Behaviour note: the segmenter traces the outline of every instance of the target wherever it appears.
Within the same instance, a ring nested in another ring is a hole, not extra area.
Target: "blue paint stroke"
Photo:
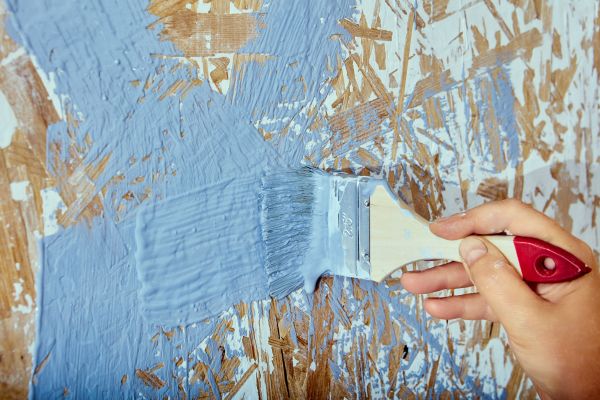
[[[184,345],[179,348],[150,341],[161,328],[142,319],[138,294],[139,286],[135,266],[134,221],[131,211],[118,219],[114,199],[120,199],[136,176],[144,176],[154,197],[176,196],[193,188],[220,181],[224,177],[261,172],[265,167],[279,165],[278,156],[253,128],[244,122],[238,111],[206,85],[191,91],[184,100],[168,97],[160,102],[157,94],[133,88],[129,82],[155,75],[164,61],[150,54],[178,54],[170,44],[159,41],[156,33],[144,28],[155,19],[144,11],[146,1],[88,3],[52,0],[46,2],[45,6],[16,0],[9,3],[11,31],[37,58],[42,70],[55,73],[57,95],[69,95],[63,106],[80,121],[77,131],[80,142],[87,132],[93,138],[93,145],[82,161],[85,165],[111,154],[106,170],[96,182],[101,187],[120,171],[124,176],[123,182],[109,187],[104,196],[104,216],[93,221],[92,229],[78,225],[60,231],[57,235],[44,239],[38,303],[39,307],[36,357],[37,363],[50,354],[45,368],[37,374],[31,393],[34,398],[61,397],[65,387],[75,398],[124,397],[128,393],[148,397],[178,394],[178,387],[172,382],[173,363],[168,362],[156,374],[169,384],[158,390],[147,386],[135,376],[135,368],[150,368],[159,362],[171,360],[175,354],[184,358],[210,333],[218,319],[187,329]],[[61,158],[67,161],[69,142],[64,122],[49,127],[47,141],[61,143]],[[175,374],[184,377],[184,386],[189,393],[209,390],[202,383],[188,384],[185,370]],[[185,75],[179,71],[158,76],[165,80],[164,87]],[[125,385],[120,383],[123,374],[129,377]],[[146,101],[137,102],[143,94]],[[155,172],[162,178],[154,180]],[[148,161],[140,161],[149,154]]]
[[[491,86],[492,92],[491,96],[496,118],[504,134],[503,140],[509,165],[514,168],[519,161],[521,155],[520,150],[519,131],[514,110],[515,100],[512,84],[510,80],[508,68],[500,67],[496,76],[496,78]]]
[[[221,360],[207,357],[198,347],[221,319],[213,317],[205,323],[188,326],[169,341],[162,334],[154,340],[161,327],[142,318],[134,251],[134,207],[118,218],[116,199],[120,199],[130,187],[131,180],[143,175],[154,198],[169,198],[221,182],[228,177],[259,174],[267,168],[302,163],[306,144],[328,134],[327,128],[313,133],[308,128],[314,119],[304,112],[311,105],[319,106],[331,89],[326,80],[332,77],[341,48],[331,34],[347,35],[337,23],[355,12],[351,1],[265,2],[262,11],[267,29],[243,51],[271,54],[275,58],[262,65],[251,63],[235,89],[236,95],[220,96],[205,85],[192,90],[184,100],[170,96],[159,102],[157,93],[130,86],[132,81],[158,76],[165,88],[177,80],[187,78],[183,69],[167,74],[159,72],[162,65],[166,71],[174,63],[151,54],[180,55],[170,43],[158,41],[157,32],[145,29],[156,18],[146,13],[147,0],[87,2],[68,0],[45,0],[42,7],[39,2],[8,0],[10,33],[36,57],[43,72],[56,74],[56,95],[67,96],[62,106],[78,118],[77,140],[81,145],[87,132],[94,143],[82,161],[88,165],[110,154],[109,164],[96,183],[101,187],[120,171],[124,176],[122,183],[113,183],[103,195],[104,216],[94,220],[91,229],[82,224],[69,227],[42,241],[36,364],[48,355],[48,363],[37,375],[31,393],[32,398],[62,398],[65,387],[74,398],[156,398],[179,395],[175,377],[183,379],[184,390],[192,396],[212,390],[206,383],[188,381],[192,360],[179,371],[170,360],[191,354],[218,369]],[[442,352],[446,337],[438,331],[430,332],[424,320],[416,318],[415,310],[399,303],[408,295],[392,296],[389,288],[362,281],[361,287],[377,292],[427,345],[434,356]],[[149,369],[165,360],[165,366],[154,373],[167,383],[160,390],[146,386],[134,375],[137,368]],[[47,139],[61,144],[61,159],[67,161],[69,140],[64,122],[49,127]],[[279,156],[262,139],[255,129],[261,127],[269,131],[283,131],[288,125],[291,130],[274,144]],[[363,307],[351,292],[346,295],[348,307]],[[422,378],[431,366],[425,363],[418,366],[415,378]],[[334,299],[339,295],[345,279],[335,279]],[[312,300],[308,297],[301,312],[311,313]],[[464,388],[476,388],[476,384],[467,378]],[[340,324],[340,313],[335,313],[335,320],[327,323]],[[377,319],[382,319],[381,309],[374,310]],[[442,368],[452,362],[443,357]],[[122,375],[129,376],[125,384],[121,384]],[[213,353],[216,345],[208,340]],[[153,180],[156,172],[162,179]]]
[[[30,396],[34,398],[61,398],[65,388],[76,398],[102,398],[129,397],[128,393],[137,393],[141,396],[153,396],[178,393],[174,387],[165,387],[158,391],[143,385],[135,376],[136,368],[149,369],[159,362],[181,357],[185,359],[194,346],[195,340],[185,340],[171,343],[166,340],[151,341],[158,328],[143,320],[138,308],[137,280],[130,240],[134,227],[132,223],[116,225],[108,219],[96,221],[93,231],[81,224],[44,239],[43,246],[41,280],[38,295],[39,318],[37,347],[38,363],[48,354],[48,363],[37,375]],[[188,329],[191,338],[205,337],[214,329],[214,322]],[[165,367],[155,373],[167,383],[174,372],[174,363],[165,361]],[[123,386],[120,379],[127,374],[127,381]]]
[[[136,233],[136,261],[142,288],[140,292],[143,314],[150,321],[169,325],[185,324],[211,317],[242,301],[268,299],[267,279],[263,264],[260,228],[260,208],[256,188],[261,184],[257,176],[250,176],[226,180],[177,197],[150,204],[138,213]]]
[[[240,71],[233,71],[232,84],[227,95],[232,104],[247,112],[246,120],[254,126],[273,133],[273,145],[290,166],[303,163],[309,143],[319,149],[324,137],[329,137],[330,131],[326,125],[314,131],[310,127],[317,115],[308,115],[309,108],[314,106],[318,109],[333,89],[328,83],[337,73],[338,58],[343,59],[340,40],[350,41],[350,35],[339,24],[339,20],[357,13],[353,0],[308,0],[287,2],[266,0],[263,6],[265,13],[262,22],[267,27],[260,36],[246,45],[240,52],[262,54],[272,56],[263,63],[250,62]]]
[[[515,168],[520,158],[520,144],[514,107],[515,99],[507,68],[498,67],[496,76],[491,72],[476,76],[473,80],[476,106],[481,117],[480,126],[472,128],[480,134],[475,138],[482,143],[484,164],[477,167],[492,173],[502,171],[507,165]],[[499,151],[506,156],[506,162],[499,160],[501,165],[497,166],[490,151],[490,143],[492,139],[497,140],[500,146]],[[497,131],[490,132],[485,129],[485,121],[489,118],[496,122],[498,126]],[[483,92],[482,87],[484,82],[489,89],[489,93]]]

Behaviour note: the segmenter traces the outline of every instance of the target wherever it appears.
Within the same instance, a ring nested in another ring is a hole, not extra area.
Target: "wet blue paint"
[[[178,349],[163,339],[155,344],[150,340],[157,330],[156,326],[144,321],[138,310],[138,286],[130,240],[134,227],[132,223],[115,225],[109,220],[98,220],[92,231],[82,224],[45,239],[43,245],[43,267],[40,277],[42,283],[39,287],[39,316],[37,358],[38,362],[49,354],[47,366],[36,377],[37,381],[33,386],[33,398],[58,397],[66,387],[73,396],[88,398],[125,396],[134,392],[149,395],[172,392],[173,388],[156,391],[141,385],[134,375],[135,368],[150,368],[162,360],[168,360],[179,356],[186,357],[196,343],[192,340],[180,340],[182,347]],[[210,333],[215,324],[211,323],[188,329],[192,338],[203,337]],[[172,362],[165,362],[166,367],[155,373],[164,380],[168,380],[174,367]],[[128,374],[127,384],[121,386],[121,376]]]
[[[260,185],[260,176],[246,176],[228,179],[213,185],[204,186],[195,191],[162,201],[149,204],[138,212],[136,226],[136,266],[142,286],[140,293],[142,314],[151,322],[171,325],[188,324],[214,316],[234,305],[243,301],[249,302],[268,298],[267,283],[260,229],[260,209],[257,189]]]
[[[307,152],[307,144],[312,143],[317,148],[321,148],[323,141],[328,139],[330,132],[326,124],[314,132],[310,127],[316,117],[307,115],[308,109],[312,106],[319,107],[333,89],[328,83],[337,73],[337,56],[342,57],[340,40],[349,41],[350,35],[337,23],[343,16],[350,17],[358,12],[352,0],[305,0],[292,2],[266,1],[263,7],[265,13],[262,21],[268,28],[261,32],[260,36],[245,46],[240,52],[273,55],[271,59],[263,63],[250,62],[242,71],[243,80],[235,70],[227,97],[231,103],[247,113],[245,119],[254,126],[273,133],[272,144],[291,166],[302,162]],[[313,154],[318,164],[320,154]]]
[[[150,340],[158,330],[158,325],[143,320],[138,295],[140,287],[135,268],[134,213],[125,214],[116,224],[116,199],[121,198],[132,179],[142,175],[149,184],[155,171],[162,177],[150,186],[154,197],[174,196],[229,176],[258,171],[269,165],[277,165],[278,157],[272,149],[223,97],[213,92],[205,85],[193,91],[181,103],[175,97],[159,101],[157,94],[147,93],[144,103],[136,102],[144,90],[132,88],[130,80],[145,80],[163,62],[150,54],[177,54],[172,45],[157,40],[156,33],[144,28],[155,18],[145,13],[146,2],[105,2],[101,4],[49,1],[43,9],[33,3],[13,1],[9,6],[14,15],[10,20],[13,36],[22,41],[37,58],[45,72],[55,72],[58,94],[69,94],[69,101],[63,106],[81,120],[78,131],[80,142],[88,131],[94,143],[84,162],[93,163],[107,154],[112,154],[106,172],[98,179],[99,187],[119,171],[125,175],[124,183],[109,187],[104,200],[104,216],[95,220],[91,229],[82,224],[60,231],[57,235],[44,240],[39,302],[40,306],[36,359],[38,363],[50,352],[48,364],[36,377],[32,396],[38,399],[61,395],[65,387],[76,397],[117,397],[129,393],[151,396],[177,395],[177,387],[172,383],[160,390],[150,389],[134,376],[135,368],[150,368],[158,362],[173,359],[167,352],[185,357],[212,329],[217,319],[186,331],[185,345],[177,349],[166,344],[156,347]],[[67,158],[68,144],[64,122],[48,128],[48,140],[62,143],[62,157]],[[173,362],[165,362],[166,367],[156,373],[164,380],[170,380]],[[165,88],[182,74],[163,74]],[[207,389],[197,382],[188,393]],[[123,387],[119,381],[125,373],[130,377]],[[146,162],[139,161],[148,153],[150,157]],[[130,160],[133,155],[138,161],[132,164]],[[186,377],[184,371],[177,374]]]
[[[157,395],[178,393],[173,385],[157,391],[146,387],[134,377],[134,368],[149,368],[166,357],[155,353],[169,346],[154,347],[151,340],[158,328],[142,318],[138,293],[141,286],[136,276],[133,211],[126,214],[116,223],[116,201],[126,192],[129,181],[143,175],[155,198],[171,197],[229,177],[262,172],[266,166],[279,166],[278,156],[262,139],[248,119],[253,108],[249,99],[232,104],[205,85],[190,92],[186,99],[168,98],[160,102],[157,95],[131,86],[130,81],[144,80],[166,62],[150,54],[178,54],[169,43],[158,41],[156,32],[144,28],[155,19],[144,12],[146,1],[92,3],[48,1],[43,9],[33,3],[15,1],[9,2],[11,33],[37,57],[42,70],[56,74],[57,95],[69,95],[63,106],[80,120],[78,141],[82,144],[85,133],[89,133],[94,143],[84,162],[93,163],[110,153],[110,161],[98,182],[100,187],[119,171],[125,175],[123,183],[110,186],[104,198],[104,216],[94,221],[90,230],[84,225],[72,226],[45,240],[42,245],[44,253],[39,296],[40,309],[36,358],[39,363],[50,352],[48,365],[37,375],[32,397],[41,398],[60,395],[66,386],[72,395],[83,397],[113,397],[123,393]],[[62,158],[67,160],[68,142],[65,122],[49,127],[47,140],[62,143]],[[191,329],[185,346],[173,352],[184,356],[193,344],[202,340],[214,325],[214,321],[200,329]],[[284,59],[299,61],[300,74],[324,69],[310,58],[312,54],[293,53]],[[273,37],[280,45],[264,43],[273,52],[282,53],[295,42],[295,31]],[[266,91],[255,98],[272,98],[271,92],[288,79],[289,75],[278,75],[263,86]],[[323,17],[329,27],[337,26],[335,15],[344,16],[345,6],[334,15],[313,13],[313,20]],[[322,51],[320,40],[321,30],[307,30],[313,51]],[[176,79],[184,77],[183,72],[159,75],[165,88]],[[306,15],[302,7],[290,10],[290,17],[300,22]],[[340,48],[333,43],[325,48],[333,60]],[[171,371],[166,368],[156,373],[167,381]],[[296,146],[296,152],[287,160],[298,163],[300,147]],[[119,385],[123,374],[130,376],[125,386]],[[152,174],[160,172],[163,178],[153,183]],[[275,14],[276,8],[267,3],[264,10]],[[148,153],[151,157],[144,162],[139,161]],[[143,94],[146,101],[137,103]]]
[[[283,130],[287,118],[302,126],[296,128],[300,133],[289,132],[274,144],[280,157],[267,144],[247,142],[249,137],[259,138],[255,131],[244,140],[237,138],[245,149],[253,149],[242,154],[237,148],[241,144],[234,143],[228,144],[237,151],[224,149],[215,153],[224,155],[220,165],[225,166],[245,161],[247,171],[221,171],[220,177],[234,177],[243,174],[258,177],[267,170],[298,165],[304,160],[306,142],[317,137],[313,134],[303,135],[312,120],[302,114],[301,110],[326,96],[331,89],[323,90],[323,80],[333,77],[333,71],[327,72],[326,63],[332,64],[340,51],[339,42],[330,36],[344,32],[335,19],[322,17],[335,12],[351,11],[346,2],[316,3],[310,5],[295,3],[285,5],[279,2],[266,3],[262,22],[270,29],[263,30],[257,39],[244,48],[242,52],[277,55],[263,64],[251,63],[244,71],[242,80],[235,76],[231,80],[236,83],[229,91],[226,99],[237,108],[230,107],[224,99],[215,100],[214,106],[206,113],[220,113],[224,107],[228,111],[219,118],[220,123],[235,124],[222,130],[245,132],[252,128],[235,121],[248,121],[257,128],[266,125],[260,122],[265,117],[270,121],[266,129]],[[222,269],[210,268],[214,290],[224,292],[220,297],[206,295],[207,300],[203,300],[196,284],[180,287],[179,301],[172,301],[172,294],[166,289],[175,287],[182,277],[160,289],[159,272],[147,275],[145,271],[165,271],[163,275],[165,279],[196,267],[198,274],[184,273],[190,279],[202,282],[205,263],[193,263],[201,252],[200,246],[188,247],[181,233],[176,231],[179,225],[191,229],[186,218],[194,219],[194,232],[185,236],[219,235],[218,227],[204,227],[201,217],[211,222],[214,215],[231,215],[232,208],[226,196],[208,210],[204,211],[204,205],[215,200],[203,195],[202,182],[194,183],[189,187],[199,187],[198,192],[172,200],[170,195],[165,202],[145,208],[141,215],[167,213],[174,219],[167,225],[156,223],[150,217],[138,233],[138,243],[144,247],[138,251],[141,269],[143,309],[148,319],[165,323],[188,323],[211,316],[240,301],[256,300],[268,297],[264,291],[265,275],[258,270],[262,265],[262,256],[257,238],[252,234],[257,226],[257,207],[252,208],[252,203],[244,204],[246,212],[237,219],[235,225],[228,225],[227,231],[239,232],[240,239],[246,237],[245,247],[227,248],[233,241],[229,236],[204,244],[205,248],[218,247],[229,261],[216,259],[215,265],[221,265]],[[294,47],[280,39],[287,33],[298,29],[309,31],[314,37],[327,38],[325,45],[320,41],[302,41]],[[260,186],[250,179],[246,184],[237,179],[231,185],[241,186],[236,190],[255,200]],[[192,149],[184,140],[181,147],[190,153],[179,157],[189,162],[207,155],[200,149]],[[163,230],[179,240],[169,241],[169,245],[150,239],[158,230]],[[254,271],[245,290],[232,284],[238,273],[247,278],[248,271]],[[193,215],[173,212],[184,204],[198,204]],[[237,258],[247,260],[239,265],[231,260]],[[210,192],[212,196],[219,196],[219,188]],[[286,89],[284,98],[280,89],[285,83]],[[164,257],[158,257],[159,247]],[[254,255],[248,259],[249,252]]]
[[[80,145],[88,132],[94,143],[83,162],[91,165],[110,153],[109,163],[97,182],[99,188],[120,171],[126,179],[109,187],[103,197],[104,215],[94,220],[90,229],[84,224],[72,226],[43,240],[38,301],[39,306],[36,363],[48,356],[46,367],[36,375],[32,398],[61,397],[65,388],[76,398],[162,397],[179,395],[172,374],[184,378],[184,389],[192,396],[211,390],[208,385],[186,381],[191,365],[176,371],[171,360],[191,354],[217,369],[221,360],[197,349],[198,344],[211,333],[219,319],[215,317],[197,325],[189,325],[170,342],[162,335],[152,340],[161,327],[143,318],[135,259],[135,207],[130,207],[125,214],[117,215],[116,207],[132,179],[143,175],[154,199],[174,197],[240,176],[257,176],[269,168],[298,165],[303,161],[308,143],[328,133],[326,126],[316,133],[309,130],[312,119],[304,113],[308,106],[321,102],[331,90],[326,81],[334,75],[334,63],[341,50],[333,35],[348,36],[338,25],[338,20],[356,13],[351,1],[265,2],[261,11],[267,28],[242,51],[271,54],[275,57],[263,64],[252,63],[226,97],[216,94],[206,84],[191,91],[183,101],[171,96],[159,102],[157,94],[129,84],[156,74],[164,80],[164,89],[186,72],[156,73],[159,66],[173,64],[151,54],[179,54],[170,43],[158,41],[157,32],[145,29],[155,18],[144,11],[148,2],[108,0],[96,3],[67,0],[46,0],[42,6],[31,1],[8,0],[10,33],[36,57],[43,71],[56,73],[57,94],[69,96],[62,106],[80,121],[76,131]],[[386,286],[363,282],[361,287],[376,291],[397,311],[436,355],[443,351],[446,336],[431,333],[412,308],[400,305],[400,296],[391,296]],[[166,366],[155,373],[169,384],[158,391],[148,387],[135,377],[135,368],[150,368],[162,360]],[[63,161],[69,157],[65,122],[48,128],[48,142],[60,142]],[[279,132],[289,125],[288,134],[275,137],[274,148],[264,143],[256,128]],[[246,292],[218,304],[214,310],[248,297]],[[360,302],[348,293],[348,305],[360,306]],[[256,195],[257,185],[248,183],[249,196]],[[307,297],[304,311],[310,314],[312,299]],[[337,295],[344,279],[334,279]],[[430,366],[424,363],[417,372],[424,375]],[[127,383],[121,385],[121,376],[128,375]],[[186,321],[189,314],[173,318]],[[216,343],[207,344],[215,354]],[[254,298],[263,297],[260,288]],[[381,319],[381,309],[373,312]],[[152,180],[156,172],[161,179]],[[474,384],[467,379],[466,388]],[[253,279],[262,280],[259,273]]]

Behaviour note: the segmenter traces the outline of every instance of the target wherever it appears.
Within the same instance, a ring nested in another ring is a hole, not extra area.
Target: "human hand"
[[[463,213],[433,222],[429,227],[434,234],[447,239],[461,239],[460,252],[465,264],[454,262],[423,271],[405,272],[401,279],[403,287],[414,293],[430,293],[444,289],[466,288],[475,285],[479,293],[425,299],[424,308],[434,318],[500,321],[507,332],[510,346],[519,363],[533,382],[542,398],[600,398],[600,275],[594,254],[586,244],[563,229],[550,218],[517,200],[504,200],[485,204]],[[577,279],[567,282],[548,284],[527,284],[494,245],[483,238],[469,235],[488,235],[502,232],[541,239],[569,251],[592,268],[591,272]]]

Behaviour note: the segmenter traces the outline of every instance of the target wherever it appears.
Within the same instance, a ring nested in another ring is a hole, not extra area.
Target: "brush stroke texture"
[[[242,301],[268,299],[259,225],[259,200],[256,189],[260,183],[256,176],[229,179],[174,198],[150,204],[138,213],[136,228],[136,258],[138,272],[142,286],[140,293],[144,316],[151,321],[164,324],[183,324],[201,320],[213,316]]]
[[[8,4],[11,14],[9,24],[12,35],[36,56],[42,70],[53,75],[61,105],[77,119],[76,128],[62,122],[50,126],[46,134],[48,143],[58,143],[57,163],[70,163],[69,143],[72,127],[77,145],[84,145],[87,133],[93,138],[93,145],[81,161],[83,165],[92,164],[110,154],[104,170],[94,182],[103,200],[103,216],[92,221],[91,227],[75,224],[42,241],[42,272],[39,277],[36,363],[45,362],[36,374],[31,394],[35,399],[62,396],[66,387],[70,395],[83,398],[116,397],[134,393],[142,398],[180,394],[176,380],[184,379],[183,390],[191,396],[210,391],[209,383],[187,380],[188,372],[194,365],[177,366],[170,362],[154,373],[163,381],[174,381],[156,390],[135,377],[135,369],[149,370],[156,364],[181,357],[185,360],[214,330],[221,318],[187,326],[172,342],[161,334],[161,327],[142,318],[138,289],[140,285],[135,266],[134,215],[147,192],[155,199],[169,198],[237,176],[257,176],[267,169],[298,164],[303,156],[302,146],[293,143],[294,152],[279,148],[280,155],[264,140],[253,125],[251,99],[239,99],[236,105],[204,85],[194,88],[185,98],[167,97],[161,100],[159,91],[132,86],[132,82],[152,77],[159,71],[168,69],[170,74],[161,74],[163,88],[187,77],[185,69],[170,69],[179,62],[156,58],[153,54],[177,54],[177,49],[170,43],[160,41],[155,32],[146,29],[156,18],[145,12],[146,1],[87,3],[51,0],[45,2],[45,7],[26,1],[11,0]],[[333,43],[324,46],[314,46],[301,65],[302,69],[321,74],[328,59],[335,59],[340,47]],[[311,44],[340,30],[334,17],[316,10],[311,15],[311,25],[322,28],[309,31]],[[291,12],[291,19],[302,21],[303,5],[287,8],[280,5],[272,8],[273,18]],[[289,46],[294,36],[287,35],[283,43],[274,31],[266,43],[276,53]],[[287,75],[265,82],[263,99],[283,85]],[[222,304],[233,302],[248,294],[239,292],[239,297],[217,302],[212,311],[219,313]],[[143,181],[138,190],[130,186],[132,181]],[[257,289],[252,298],[266,297]],[[320,17],[327,17],[327,24],[319,24]],[[256,196],[257,185],[247,194]],[[54,160],[48,159],[49,168],[54,168]],[[198,349],[200,360],[207,355]],[[282,109],[290,116],[295,110]]]
[[[298,292],[281,302],[264,301],[238,305],[209,320],[168,331],[141,318],[134,254],[134,215],[141,202],[174,197],[237,176],[247,176],[281,164],[276,153],[261,138],[267,138],[288,166],[295,166],[304,161],[318,166],[354,169],[383,165],[389,181],[410,200],[411,196],[422,215],[436,216],[482,201],[467,189],[479,180],[502,173],[501,178],[511,177],[513,166],[541,148],[560,160],[562,148],[592,163],[597,147],[597,116],[577,117],[580,110],[593,110],[597,102],[597,68],[590,62],[598,43],[596,39],[582,49],[598,12],[597,3],[572,1],[566,6],[542,2],[537,12],[533,1],[512,2],[498,10],[507,22],[514,8],[514,41],[499,32],[484,3],[455,1],[434,12],[453,16],[440,23],[422,7],[432,2],[312,0],[290,2],[265,0],[257,9],[258,35],[233,57],[250,60],[258,53],[263,61],[247,61],[232,70],[231,86],[225,97],[194,81],[176,46],[157,37],[160,29],[147,29],[157,18],[144,12],[147,0],[85,2],[70,0],[8,1],[13,35],[37,58],[41,70],[54,75],[58,99],[78,123],[53,124],[46,133],[49,145],[59,143],[57,161],[47,160],[53,176],[72,161],[71,145],[86,147],[86,134],[94,140],[78,171],[107,159],[104,171],[93,181],[103,209],[87,225],[73,225],[44,240],[39,298],[37,364],[34,398],[59,398],[67,391],[74,398],[225,397],[251,366],[260,365],[248,381],[246,399],[273,393],[272,397],[315,397],[330,389],[337,397],[384,396],[409,397],[421,392],[427,397],[504,397],[528,388],[523,377],[506,356],[504,344],[489,324],[438,322],[424,316],[419,302],[392,279],[386,285],[327,278],[314,298]],[[332,129],[327,119],[378,98],[386,107],[363,122],[349,121],[349,126],[368,126],[367,139],[352,136],[340,154],[331,154]],[[355,39],[338,24],[344,19],[392,32],[392,41],[375,43],[365,36]],[[540,209],[551,201],[555,182],[550,176],[542,192],[534,192],[535,182],[515,187],[516,197],[531,198]],[[561,36],[564,59],[550,58],[549,37],[554,27]],[[186,96],[164,96],[165,91],[188,81]],[[569,204],[560,206],[565,217],[580,215],[581,205]],[[489,45],[474,48],[472,29],[477,27]],[[553,122],[565,123],[570,133],[558,136]],[[395,118],[394,103],[404,102],[404,113]],[[580,229],[583,222],[597,218],[573,218],[574,229]],[[576,79],[569,78],[568,62],[576,66]],[[261,392],[252,391],[255,377]],[[385,64],[372,58],[384,54]]]
[[[177,384],[155,390],[134,377],[135,368],[150,368],[168,356],[185,358],[214,328],[218,320],[187,327],[180,348],[170,348],[171,342],[153,340],[160,328],[142,318],[137,290],[140,286],[135,268],[134,213],[146,187],[155,198],[177,195],[233,176],[256,173],[281,164],[281,158],[246,121],[244,115],[205,85],[194,90],[183,100],[169,97],[161,101],[157,93],[149,92],[144,102],[138,102],[141,89],[133,89],[130,82],[151,75],[162,64],[151,54],[176,52],[172,45],[158,40],[156,34],[145,29],[155,18],[145,13],[146,1],[89,3],[51,1],[42,8],[31,2],[10,1],[12,35],[36,55],[42,69],[55,75],[57,94],[62,97],[65,107],[78,116],[77,139],[82,145],[87,132],[95,139],[84,163],[112,154],[104,171],[96,181],[98,188],[103,187],[104,213],[91,226],[75,225],[43,240],[42,272],[39,277],[36,363],[46,359],[45,367],[38,372],[32,390],[34,399],[61,396],[65,387],[75,398],[118,397],[128,392],[151,397],[178,393]],[[62,122],[48,127],[48,142],[61,143],[59,157],[64,163],[70,158],[66,124]],[[137,192],[124,212],[119,212],[119,205],[129,189],[129,182],[142,175],[147,185]],[[185,385],[186,392],[199,394],[209,389],[202,381]],[[177,367],[171,363],[156,373],[164,380],[176,375]],[[180,71],[165,77],[166,86],[185,74]],[[124,178],[116,182],[112,177],[120,172]],[[124,375],[130,376],[122,386],[120,382]]]

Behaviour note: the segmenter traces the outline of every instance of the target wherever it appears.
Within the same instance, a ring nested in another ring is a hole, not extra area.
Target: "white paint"
[[[200,14],[203,13],[209,13],[211,8],[211,4],[206,2],[202,2],[198,1],[197,3],[196,1],[196,12]]]
[[[526,63],[521,59],[517,58],[509,64],[511,82],[513,86],[513,92],[516,99],[521,105],[525,105],[525,99],[524,95],[523,86],[525,82],[525,72],[528,67]]]
[[[250,13],[254,11],[251,9],[238,9],[234,4],[234,2],[231,2],[230,7],[229,13],[232,14],[237,14]]]
[[[257,347],[263,349],[263,354],[265,354],[266,361],[263,357],[259,358],[258,366],[261,371],[272,371],[276,368],[273,363],[273,348],[269,345],[270,329],[268,318],[261,318],[257,319],[255,318],[252,322],[254,331],[257,335],[255,336]],[[262,306],[259,307],[259,303],[265,303],[265,301],[253,303],[253,315],[259,315]]]
[[[27,348],[28,348],[28,351],[32,360],[36,358],[33,357],[35,356],[36,342],[35,340],[31,340]],[[35,307],[36,309],[38,308],[36,307]]]
[[[26,304],[20,304],[12,307],[11,311],[14,313],[28,314],[32,312],[34,305],[33,301],[30,295],[26,293],[24,297]]]
[[[18,49],[10,53],[4,58],[0,61],[0,66],[4,67],[8,65],[14,61],[21,56],[26,54],[24,48],[20,47]]]
[[[259,373],[257,368],[248,378],[233,398],[236,399],[249,399],[258,397],[258,394],[256,386],[256,375]],[[245,372],[248,368],[238,368],[242,370],[238,372]],[[235,379],[241,379],[241,374],[240,373],[240,377]]]
[[[28,193],[27,188],[29,185],[29,181],[19,181],[17,182],[11,182],[10,186],[11,194],[12,199],[16,201],[23,201],[27,200],[28,196]]]
[[[10,104],[2,91],[0,89],[0,148],[7,148],[11,144],[13,135],[18,125],[16,117]]]
[[[525,186],[535,186],[539,190],[525,192],[523,196],[523,201],[530,203],[538,210],[543,210],[548,198],[557,186],[557,181],[552,178],[550,170],[546,163],[537,151],[534,151],[524,163],[524,171],[528,171],[524,175],[524,182]],[[552,217],[552,210],[551,208],[545,211],[546,214]],[[508,185],[512,188],[513,185]]]
[[[61,100],[56,93],[56,77],[54,72],[50,72],[46,74],[45,70],[41,68],[35,56],[32,53],[30,56],[32,63],[42,82],[48,94],[47,99],[51,101],[60,119],[65,119],[65,115]],[[68,96],[64,96],[62,100],[68,99]],[[79,119],[82,120],[84,119],[78,116]]]
[[[14,282],[13,285],[14,290],[13,297],[14,301],[17,302],[18,302],[22,292],[23,292],[23,279],[21,278],[18,282]]]
[[[231,61],[230,64],[227,68],[228,78],[223,80],[219,83],[219,87],[221,91],[221,93],[226,94],[229,90],[230,84],[231,68]]]
[[[59,210],[63,210],[66,208],[62,199],[55,189],[51,188],[41,189],[41,193],[43,208],[44,236],[50,236],[58,231],[57,212]]]

